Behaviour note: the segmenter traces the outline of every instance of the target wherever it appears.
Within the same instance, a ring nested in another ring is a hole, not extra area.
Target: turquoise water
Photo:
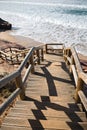
[[[68,0],[8,0],[0,0],[0,17],[12,23],[13,27],[13,35],[19,35],[32,38],[38,41],[44,42],[45,43],[54,42],[63,43],[67,46],[75,45],[79,51],[87,55],[87,1],[85,0],[72,0],[74,1]]]

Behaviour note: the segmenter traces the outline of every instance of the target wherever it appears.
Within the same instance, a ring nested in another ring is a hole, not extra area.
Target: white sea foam
[[[4,19],[11,22],[13,26],[13,31],[12,35],[20,35],[33,38],[34,39],[45,43],[54,42],[63,43],[67,46],[69,46],[73,45],[77,47],[77,50],[86,55],[87,55],[87,13],[87,6],[85,5],[66,4],[56,3],[58,2],[53,3],[49,3],[49,0],[41,3],[41,0],[40,2],[30,1],[27,0],[27,2],[22,0],[21,2],[16,0],[12,1],[8,1],[4,0],[5,1],[0,1],[0,17]],[[4,9],[4,3],[6,3]]]

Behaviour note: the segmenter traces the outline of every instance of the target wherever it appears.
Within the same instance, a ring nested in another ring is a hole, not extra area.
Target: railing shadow
[[[58,104],[50,102],[50,97],[48,96],[41,96],[41,102],[36,100],[36,99],[31,98],[27,97],[26,98],[27,101],[33,101],[37,108],[37,110],[35,110],[33,109],[32,111],[36,119],[35,120],[31,119],[28,120],[32,128],[32,130],[36,130],[36,128],[39,130],[44,130],[43,126],[40,121],[41,120],[47,120],[46,114],[45,116],[41,110],[47,110],[47,108],[50,108],[56,111],[61,111],[65,112],[65,113],[71,121],[66,121],[66,123],[69,127],[71,130],[75,130],[77,127],[79,130],[83,130],[82,125],[81,127],[79,123],[78,125],[78,122],[82,122],[82,119],[77,115],[75,111],[79,111],[79,110],[78,106],[77,108],[75,108],[73,103],[69,103],[68,106],[69,104],[69,108],[66,107],[57,103]],[[72,124],[72,121],[75,125],[76,124],[75,128]],[[47,102],[46,100],[47,98]]]
[[[57,92],[56,87],[54,82],[53,77],[49,71],[44,67],[41,67],[41,68],[43,71],[45,75],[47,81],[49,93],[50,96],[57,96],[58,95]]]

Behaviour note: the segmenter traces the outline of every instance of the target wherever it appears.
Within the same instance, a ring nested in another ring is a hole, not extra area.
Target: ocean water
[[[13,27],[12,35],[18,35],[22,36],[29,37],[38,41],[45,43],[49,43],[54,42],[58,43],[62,43],[69,47],[70,46],[75,46],[77,50],[81,53],[85,55],[87,55],[87,0],[43,0],[0,0],[0,17],[12,23]]]

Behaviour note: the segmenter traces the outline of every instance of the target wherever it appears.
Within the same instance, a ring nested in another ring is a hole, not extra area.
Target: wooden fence
[[[70,72],[71,74],[72,72],[75,82],[76,86],[76,90],[75,97],[74,97],[76,102],[81,102],[86,112],[87,112],[87,99],[85,94],[84,93],[83,89],[84,85],[87,87],[87,74],[83,72],[79,59],[76,51],[74,47],[70,48],[65,48],[64,51],[64,55],[63,55],[67,66]]]
[[[21,50],[16,48],[10,47],[3,49],[0,50],[0,58],[1,58],[10,64],[20,64],[24,59],[29,50],[29,48],[27,49],[23,49]]]
[[[44,52],[43,50],[44,46],[37,46],[39,47],[34,47],[30,49],[25,58],[19,67],[17,71],[11,74],[6,77],[2,78],[0,81],[0,88],[1,88],[7,84],[9,82],[13,80],[15,80],[17,89],[8,97],[6,101],[1,104],[0,109],[0,114],[2,114],[12,101],[13,101],[19,94],[21,99],[24,99],[25,95],[25,89],[24,85],[31,70],[32,74],[35,70],[34,69],[34,65],[36,61],[39,65],[41,60],[43,61],[44,57]],[[52,46],[55,45],[59,45],[57,46],[61,45],[62,46],[61,50],[63,53],[64,58],[67,66],[70,72],[71,74],[72,72],[75,81],[76,87],[75,99],[77,103],[78,102],[80,98],[80,100],[82,103],[86,111],[87,111],[87,99],[83,91],[82,90],[85,83],[87,86],[87,76],[83,71],[81,67],[79,59],[77,54],[74,48],[73,47],[71,48],[65,48],[63,44],[46,44],[45,49],[46,49],[46,53],[48,53],[49,49],[48,47],[52,45]],[[28,63],[26,71],[23,77],[22,76],[22,72],[27,63]],[[50,51],[53,51],[53,48],[51,47]],[[59,47],[58,50],[60,50]]]
[[[43,61],[43,46],[37,46],[39,47],[34,47],[30,49],[22,63],[20,65],[17,71],[16,71],[9,75],[5,77],[0,80],[0,88],[3,88],[8,82],[9,84],[9,82],[14,80],[16,84],[16,89],[7,99],[7,100],[0,105],[0,115],[4,112],[6,108],[10,105],[17,96],[20,95],[20,98],[23,99],[25,98],[25,89],[24,85],[30,72],[33,73],[34,71],[34,65],[36,61],[39,65],[41,60]],[[27,64],[28,64],[27,67],[25,74],[22,76],[22,72],[26,65]]]

